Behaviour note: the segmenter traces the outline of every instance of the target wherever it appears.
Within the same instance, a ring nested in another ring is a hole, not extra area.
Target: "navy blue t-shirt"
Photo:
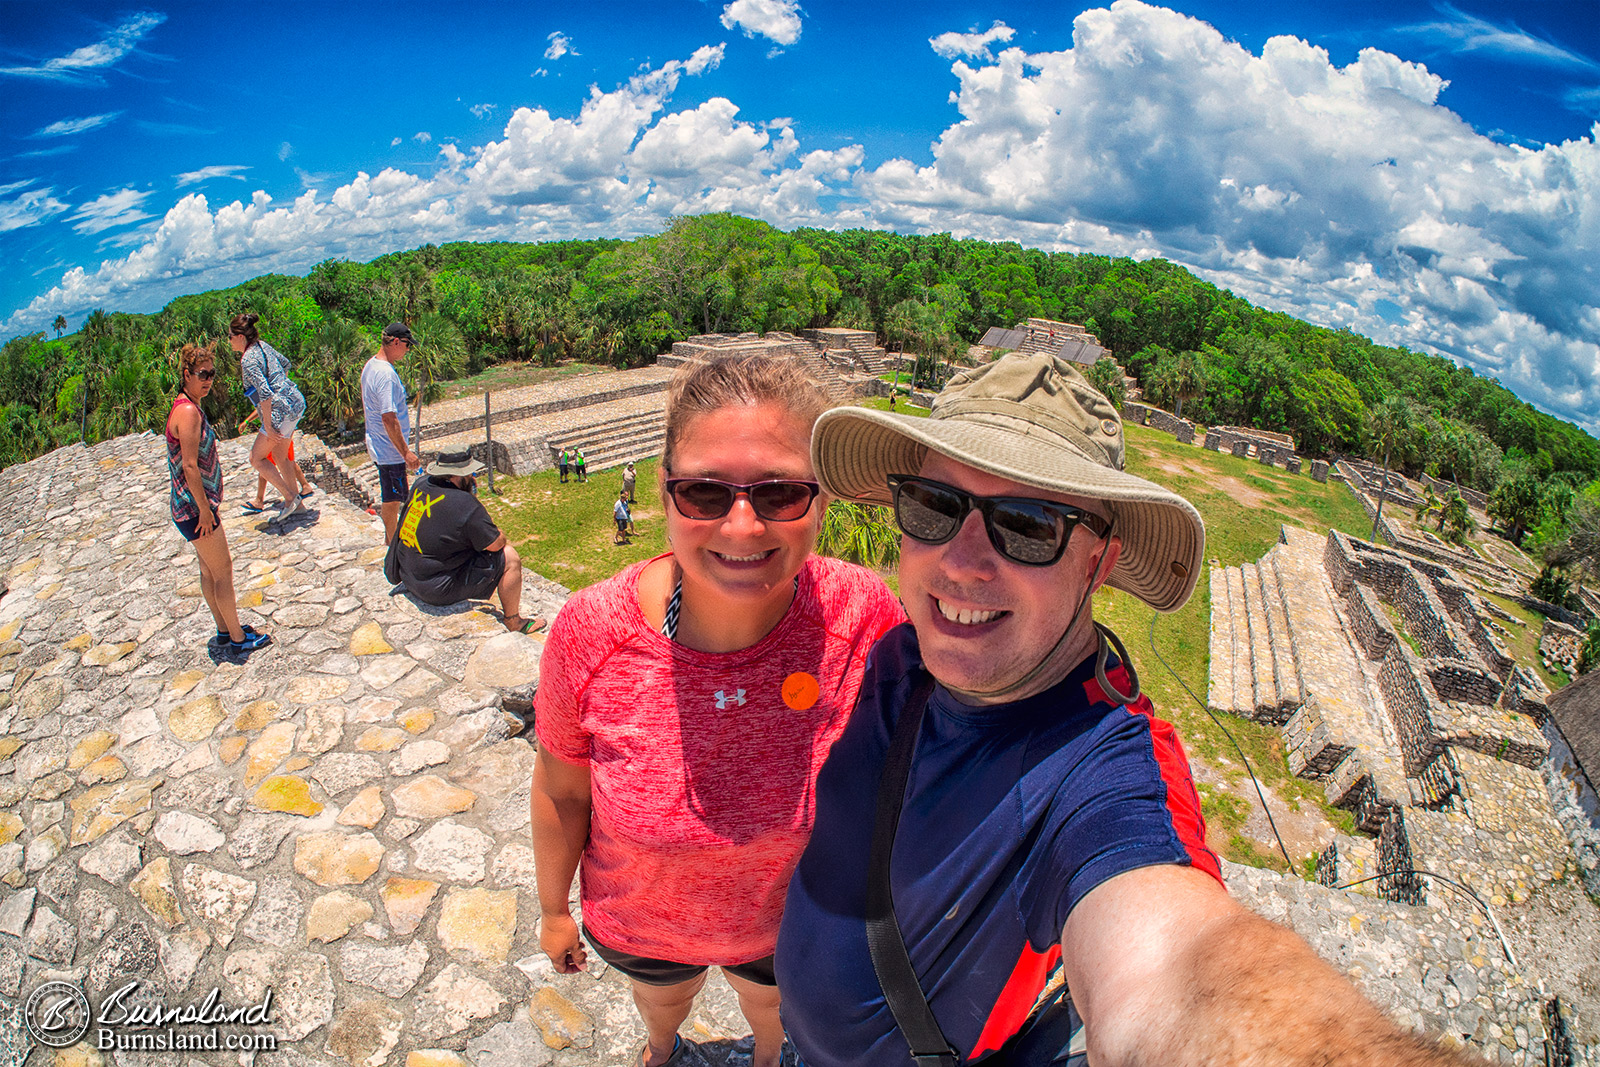
[[[1155,717],[1147,698],[1120,707],[1101,693],[1091,656],[1060,684],[1027,700],[991,707],[969,707],[936,686],[921,726],[893,854],[891,880],[895,908],[914,968],[947,1040],[968,1060],[999,1047],[1024,1021],[1060,954],[1059,936],[1072,907],[1096,885],[1129,869],[1162,864],[1194,865],[1221,880],[1220,864],[1204,843],[1205,827],[1185,754],[1173,728]],[[808,1067],[906,1066],[912,1060],[875,977],[865,935],[864,914],[877,785],[895,723],[922,668],[914,631],[908,623],[888,632],[872,652],[856,710],[819,774],[815,829],[789,887],[776,955],[784,1025]],[[1107,672],[1114,686],[1127,688],[1126,674],[1118,665]]]

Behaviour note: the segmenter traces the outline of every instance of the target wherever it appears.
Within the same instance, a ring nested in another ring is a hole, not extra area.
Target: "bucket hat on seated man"
[[[846,406],[825,412],[814,426],[811,457],[820,482],[828,494],[852,501],[891,505],[890,475],[917,474],[929,450],[986,473],[1045,490],[1085,497],[1102,502],[1122,543],[1121,554],[1105,583],[1134,595],[1158,612],[1174,612],[1187,601],[1196,583],[1204,551],[1204,526],[1198,511],[1180,495],[1124,470],[1125,445],[1121,418],[1115,408],[1067,360],[1045,353],[1014,353],[950,379],[925,418]]]
[[[473,457],[469,451],[441,452],[427,468],[426,473],[431,476],[445,476],[472,477],[486,470],[485,464]]]

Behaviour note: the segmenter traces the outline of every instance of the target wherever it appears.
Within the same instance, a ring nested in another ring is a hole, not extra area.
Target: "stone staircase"
[[[1362,836],[1340,842],[1319,864],[1319,878],[1331,885],[1382,874],[1368,889],[1392,900],[1420,903],[1427,899],[1428,881],[1413,868],[1471,884],[1497,902],[1525,899],[1531,887],[1563,877],[1573,858],[1537,770],[1549,747],[1538,730],[1542,703],[1521,685],[1505,686],[1510,660],[1474,627],[1471,595],[1444,567],[1332,533],[1326,537],[1285,525],[1276,544],[1257,562],[1211,569],[1210,708],[1281,728],[1286,762],[1296,776],[1320,781],[1329,804],[1350,811]]]

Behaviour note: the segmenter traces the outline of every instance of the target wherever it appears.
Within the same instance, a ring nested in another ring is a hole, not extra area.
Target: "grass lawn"
[[[1207,556],[1229,566],[1257,559],[1277,541],[1280,525],[1288,521],[1322,533],[1332,526],[1363,538],[1371,523],[1343,484],[1317,484],[1308,477],[1180,443],[1164,434],[1134,425],[1127,426],[1127,469],[1185,495],[1204,516],[1208,534]],[[1096,616],[1120,634],[1159,713],[1177,725],[1191,756],[1214,770],[1221,781],[1202,790],[1205,811],[1228,858],[1260,866],[1283,866],[1282,859],[1238,832],[1255,801],[1235,751],[1204,710],[1209,651],[1209,580],[1202,572],[1193,597],[1179,612],[1158,616],[1125,593],[1104,590],[1097,598]],[[633,512],[637,534],[629,546],[614,545],[611,509],[620,485],[620,470],[599,471],[588,483],[561,484],[555,471],[520,477],[497,477],[498,497],[483,496],[491,513],[532,570],[575,590],[610,576],[628,564],[665,552],[664,527],[656,485],[658,462],[653,460],[638,464],[637,502]],[[1230,716],[1226,722],[1265,785],[1292,807],[1321,807],[1321,787],[1289,775],[1277,730]],[[1347,815],[1324,809],[1328,818],[1349,830]],[[887,398],[873,398],[862,405],[887,410]],[[897,411],[925,415],[925,410],[897,403]]]
[[[1521,623],[1504,624],[1513,636],[1506,643],[1507,649],[1519,663],[1535,671],[1552,691],[1567,685],[1572,680],[1565,671],[1558,669],[1552,671],[1545,668],[1538,650],[1538,646],[1545,619],[1544,615],[1507,598],[1479,591],[1484,596]]]

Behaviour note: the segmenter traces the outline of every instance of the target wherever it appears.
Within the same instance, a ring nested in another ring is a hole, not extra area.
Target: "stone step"
[[[1254,718],[1254,673],[1242,567],[1229,567],[1226,572],[1233,634],[1234,713],[1245,718]]]
[[[1252,562],[1242,566],[1242,583],[1250,641],[1253,699],[1252,717],[1260,721],[1269,721],[1275,718],[1279,710],[1279,699],[1268,619],[1259,567]]]
[[[1232,712],[1235,706],[1233,664],[1234,666],[1233,621],[1228,595],[1227,572],[1225,568],[1212,566],[1209,577],[1210,599],[1210,615],[1208,706],[1214,711]]]
[[[1302,702],[1303,696],[1298,665],[1296,661],[1286,609],[1282,599],[1275,564],[1258,565],[1261,575],[1263,592],[1271,636],[1280,711],[1285,716]]]
[[[664,392],[670,383],[675,368],[652,364],[644,368],[573,376],[550,382],[493,391],[491,398],[491,417],[498,437],[498,427],[541,415],[549,415],[640,395]],[[475,395],[426,405],[422,411],[421,428],[426,436],[453,435],[478,429],[477,440],[482,441],[483,396]]]

